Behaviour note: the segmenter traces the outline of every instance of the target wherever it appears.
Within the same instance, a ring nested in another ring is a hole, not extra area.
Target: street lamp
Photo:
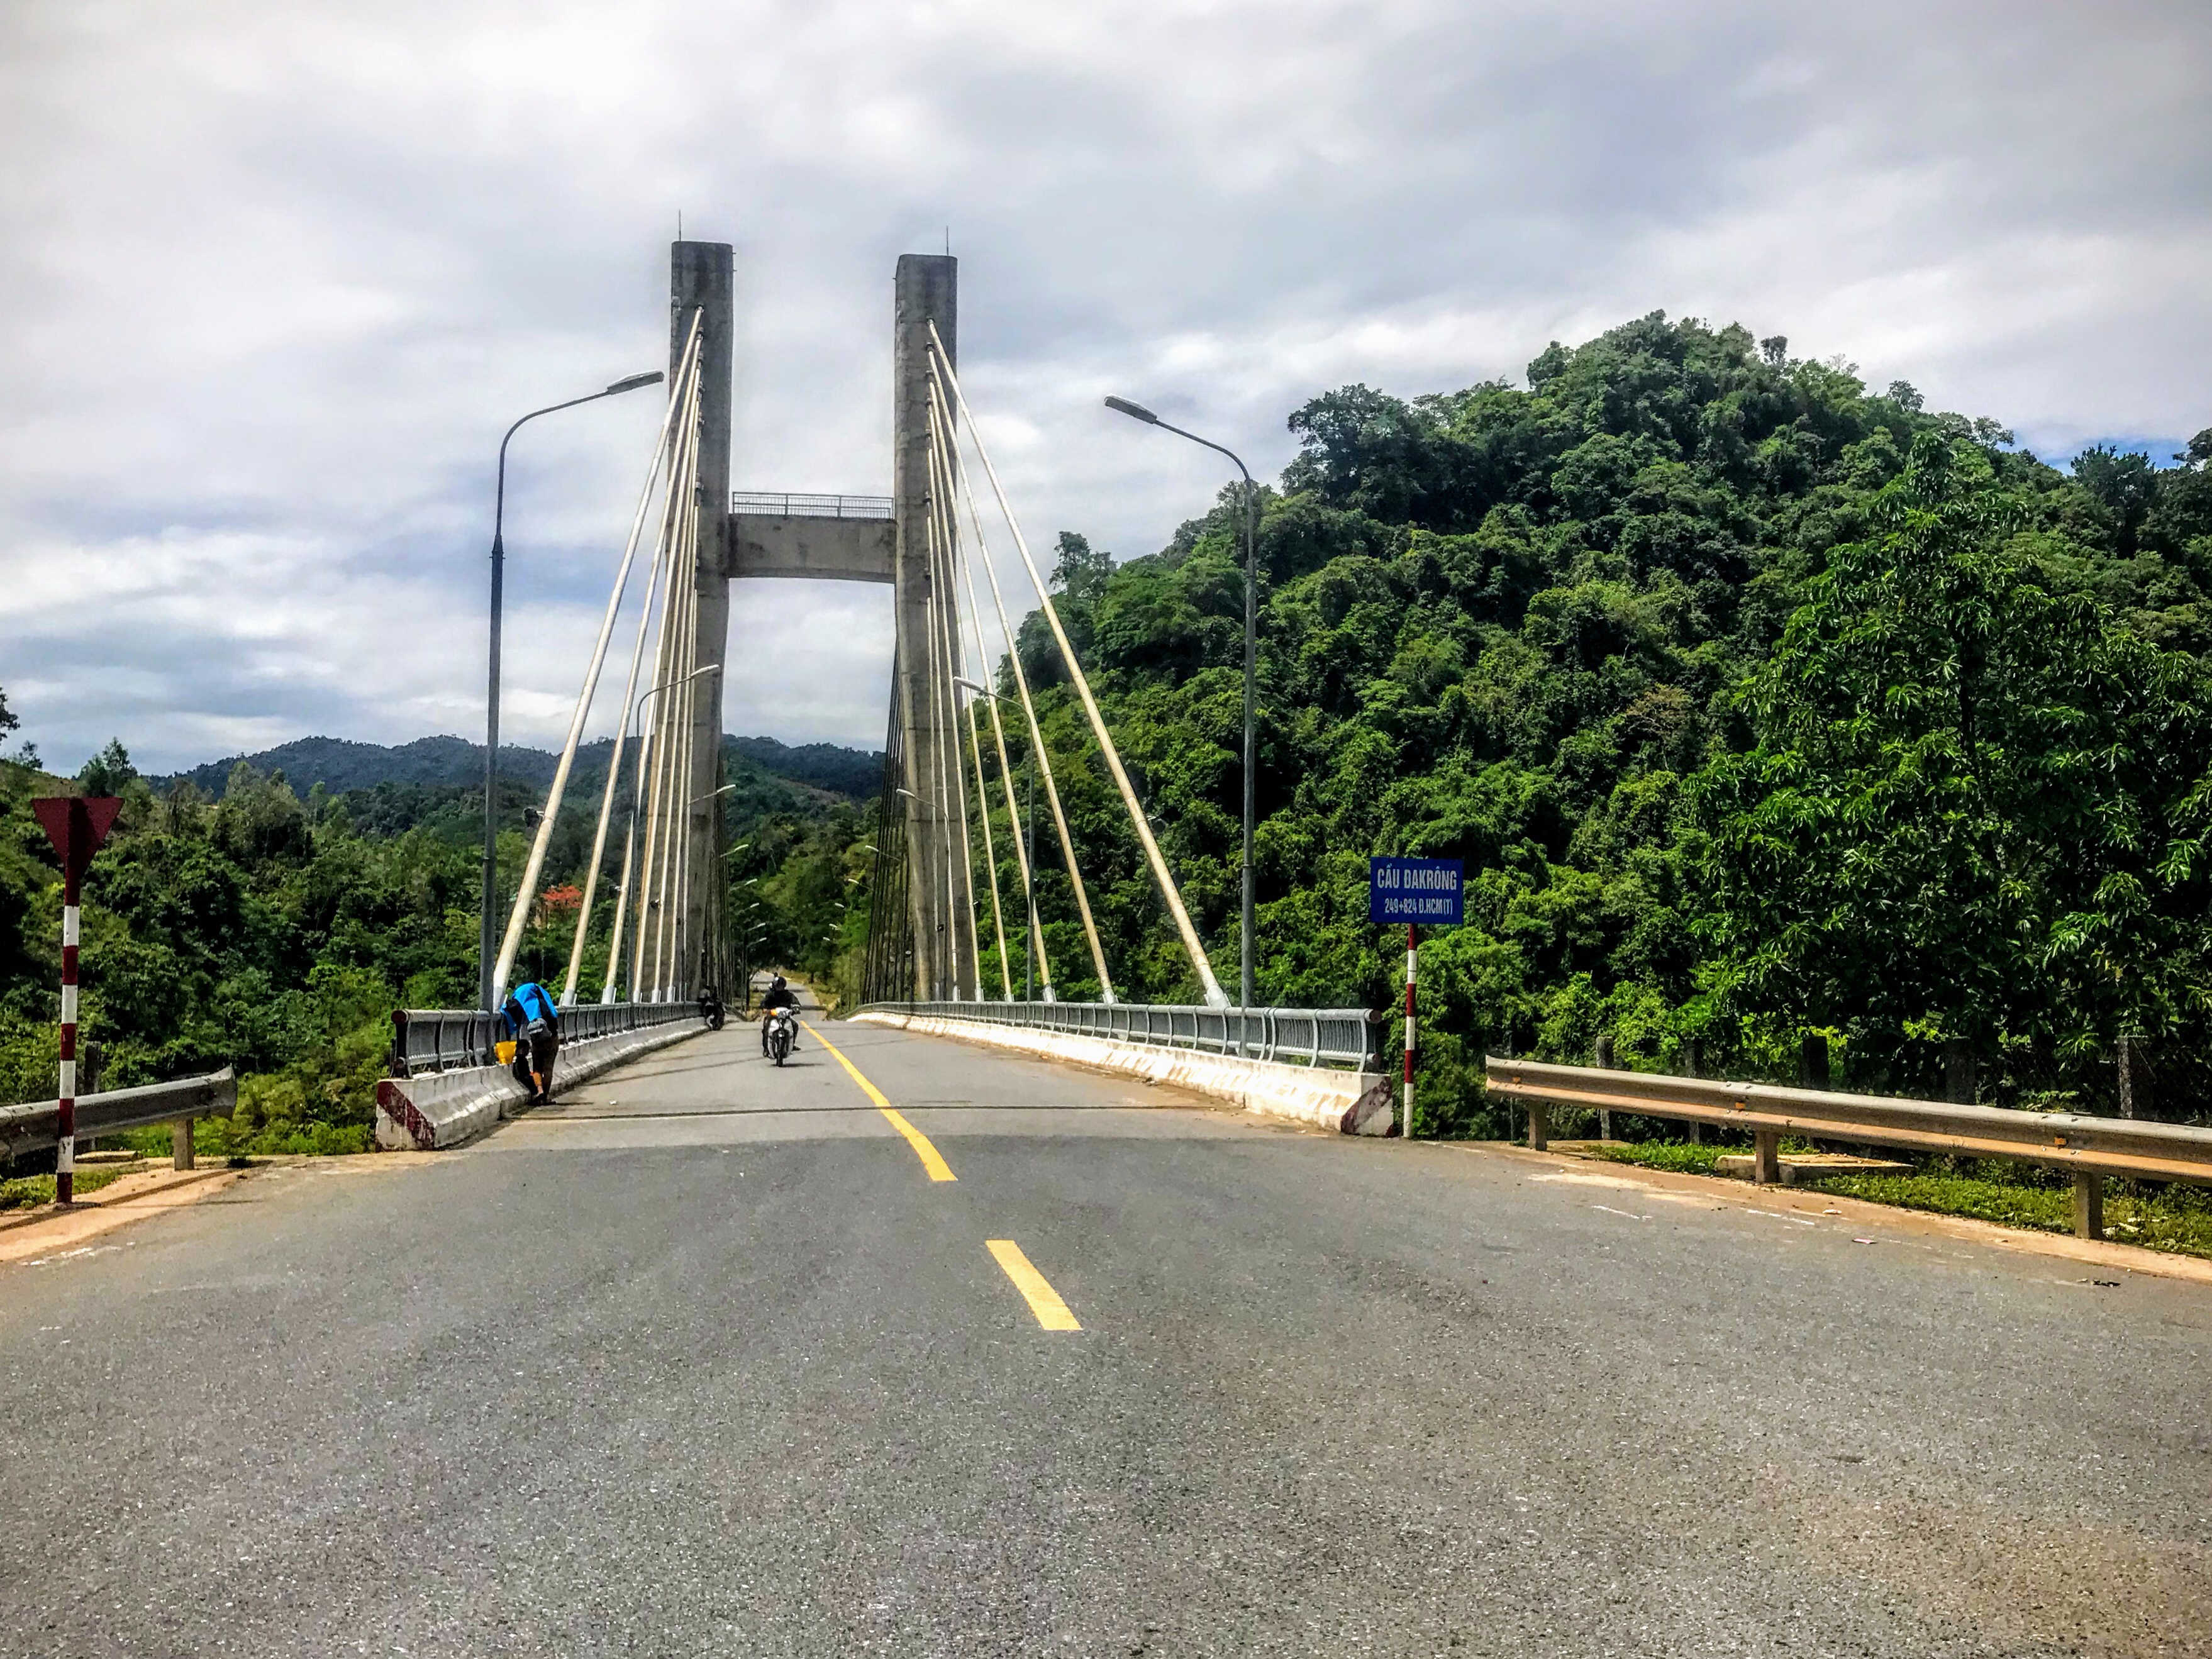
[[[646,689],[635,700],[626,729],[630,744],[639,744],[638,727],[644,702],[666,690],[701,677],[720,672],[720,665],[709,664]],[[623,867],[625,895],[630,874],[632,859],[637,849],[636,834],[644,787],[644,769],[641,763],[635,769],[633,796],[626,833]],[[611,988],[617,963],[611,956],[607,985]],[[634,957],[638,945],[633,940],[632,949]]]
[[[495,534],[491,551],[483,842],[480,927],[479,1006],[490,1010],[497,945],[495,916],[496,903],[496,794],[504,549],[503,543],[504,469],[508,444],[519,427],[540,416],[660,383],[664,377],[659,372],[648,372],[621,379],[599,392],[529,412],[509,427],[499,448],[495,499]]]
[[[1150,410],[1123,398],[1110,396],[1103,399],[1107,407],[1145,423],[1163,428],[1224,455],[1237,465],[1245,484],[1245,610],[1243,692],[1243,836],[1241,880],[1241,1005],[1248,1009],[1254,1002],[1254,840],[1256,764],[1255,719],[1257,489],[1245,464],[1229,448],[1164,422]]]
[[[642,741],[639,730],[643,703],[660,693],[702,677],[720,672],[720,665],[709,664],[702,666],[684,676],[674,678],[644,690],[635,700],[629,722],[629,740],[634,746]],[[629,844],[635,848],[637,823],[644,787],[643,767],[641,763],[635,769],[636,775],[629,814]]]

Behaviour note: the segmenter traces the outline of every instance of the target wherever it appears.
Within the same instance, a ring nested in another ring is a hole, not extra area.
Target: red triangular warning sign
[[[34,815],[49,836],[64,866],[66,881],[72,888],[81,878],[107,836],[122,805],[118,797],[51,797],[36,799],[31,803]]]

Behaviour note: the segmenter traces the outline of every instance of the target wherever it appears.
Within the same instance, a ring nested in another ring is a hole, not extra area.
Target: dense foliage
[[[1929,412],[1909,385],[1872,396],[1845,365],[1791,359],[1784,341],[1654,315],[1532,362],[1525,390],[1498,382],[1407,402],[1358,386],[1319,397],[1291,417],[1303,449],[1264,502],[1261,566],[1260,996],[1287,1004],[1392,1003],[1403,944],[1366,921],[1365,860],[1381,851],[1465,859],[1469,923],[1424,945],[1431,1127],[1490,1128],[1477,1081],[1485,1049],[1586,1059],[1602,1032],[1625,1060],[1670,1062],[1694,1038],[1709,1066],[1787,1077],[1802,1031],[1825,1030],[1855,1083],[1930,1090],[1945,1038],[1968,1042],[1992,1099],[2068,1097],[2110,1110],[2112,1043],[2123,1033],[2154,1037],[2175,1109],[2190,1056],[2209,1057],[2205,839],[2212,816],[2212,695],[2199,654],[2212,640],[2212,432],[2162,469],[2143,456],[2093,449],[2066,475],[2021,452],[1995,423]],[[1058,599],[1224,983],[1235,982],[1242,583],[1237,501],[1228,495],[1159,554],[1119,564],[1063,536]],[[1119,990],[1130,996],[1188,1000],[1196,990],[1037,615],[1020,642],[1046,720]],[[1086,993],[1089,962],[1063,875],[1043,882],[1048,951],[1064,995]]]
[[[1379,851],[1464,858],[1469,922],[1425,944],[1426,1130],[1500,1131],[1478,1084],[1485,1049],[1585,1059],[1601,1034],[1631,1063],[1678,1063],[1692,1041],[1708,1067],[1787,1077],[1802,1034],[1823,1031],[1854,1085],[1931,1092],[1947,1042],[1977,1058],[1986,1098],[2110,1107],[2115,1040],[2148,1037],[2167,1115],[2204,1109],[2188,1080],[2212,1054],[2212,431],[2170,464],[2093,449],[2064,474],[2019,451],[1995,423],[1930,412],[1902,382],[1873,396],[1845,365],[1791,359],[1784,341],[1654,315],[1532,362],[1525,388],[1498,382],[1408,402],[1358,386],[1317,398],[1291,417],[1302,452],[1266,496],[1261,528],[1260,995],[1275,1003],[1393,1005],[1403,943],[1367,922],[1365,860]],[[367,747],[310,740],[297,753],[361,787],[297,793],[270,765],[233,764],[216,793],[188,777],[152,788],[116,744],[76,781],[127,803],[87,886],[85,1020],[112,1085],[236,1062],[248,1073],[242,1143],[323,1148],[362,1141],[391,1006],[468,1000],[474,975],[478,818],[469,745],[441,738],[379,770]],[[1119,564],[1073,533],[1060,537],[1057,600],[1224,983],[1234,983],[1241,769],[1242,501],[1228,495],[1159,553]],[[731,938],[751,963],[790,966],[850,999],[866,945],[877,757],[755,742],[725,752]],[[1040,615],[1019,637],[1117,990],[1130,999],[1191,1000],[1195,986]],[[26,751],[0,765],[0,1090],[18,1099],[51,1090],[59,881],[27,800],[52,787]],[[1052,975],[1063,998],[1099,988],[1042,798],[1030,825]],[[525,971],[558,973],[590,846],[586,810],[573,803],[560,818]],[[1013,843],[993,763],[994,830],[1017,995],[1026,980]],[[513,881],[538,781],[524,760],[502,805],[501,865]],[[1006,728],[1018,796],[1033,786],[1019,721]]]

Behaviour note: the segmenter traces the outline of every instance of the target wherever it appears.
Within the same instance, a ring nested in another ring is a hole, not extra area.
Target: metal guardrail
[[[229,1116],[236,1105],[236,1080],[232,1069],[228,1067],[199,1077],[79,1097],[75,1103],[75,1134],[79,1144],[106,1133],[207,1116]],[[58,1100],[0,1107],[0,1160],[45,1151],[58,1146]]]
[[[1181,1005],[961,1001],[957,1002],[887,1002],[866,1005],[861,1010],[981,1022],[1305,1066],[1360,1071],[1372,1070],[1378,1058],[1382,1017],[1364,1009],[1304,1010],[1283,1008],[1224,1009]]]
[[[1781,1135],[1978,1157],[2007,1158],[2069,1170],[2076,1181],[2075,1231],[2101,1237],[2102,1178],[2110,1175],[2212,1186],[2212,1129],[2142,1121],[1844,1093],[1553,1064],[1489,1056],[1485,1074],[1491,1092],[1524,1102],[1529,1111],[1528,1145],[1541,1151],[1548,1139],[1548,1107],[1554,1103],[1668,1119],[1725,1125],[1753,1133],[1755,1181],[1778,1181]]]
[[[477,1010],[404,1009],[394,1011],[390,1075],[403,1078],[497,1064],[495,1044],[506,1035],[497,1018]],[[583,1004],[560,1010],[562,1042],[581,1042],[627,1031],[702,1018],[696,1002]]]
[[[785,516],[887,520],[893,517],[894,498],[887,496],[823,495],[749,491],[737,491],[732,494],[732,511],[736,514]]]

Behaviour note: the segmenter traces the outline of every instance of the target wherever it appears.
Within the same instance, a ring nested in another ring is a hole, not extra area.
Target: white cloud
[[[1657,307],[1747,324],[2009,425],[2047,454],[2107,434],[2179,437],[2212,422],[2203,374],[2212,323],[2201,279],[2212,242],[2212,17],[2195,3],[1873,5],[1817,10],[1711,0],[1635,7],[1455,0],[1033,6],[973,0],[924,4],[406,1],[379,4],[27,0],[0,15],[0,684],[50,758],[70,763],[117,732],[154,763],[182,763],[311,731],[387,740],[481,724],[482,591],[493,452],[514,415],[665,356],[665,245],[675,226],[738,245],[741,305],[735,483],[872,493],[888,488],[890,269],[897,252],[951,243],[962,258],[963,377],[1036,545],[1067,526],[1127,554],[1156,547],[1223,482],[1218,459],[1104,413],[1108,390],[1171,410],[1273,474],[1292,453],[1283,417],[1305,398],[1352,379],[1413,393],[1517,371],[1540,349]],[[511,474],[508,731],[542,742],[562,730],[657,416],[649,395],[552,416],[517,439]],[[882,594],[757,582],[735,597],[728,724],[798,738],[879,742],[890,626]]]

